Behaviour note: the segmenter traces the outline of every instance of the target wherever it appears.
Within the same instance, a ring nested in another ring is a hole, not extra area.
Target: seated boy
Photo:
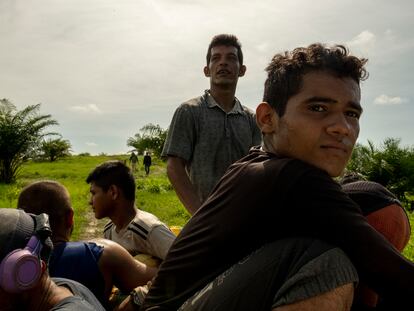
[[[118,243],[128,250],[129,253],[134,256],[140,253],[148,254],[161,259],[164,259],[175,237],[171,230],[154,215],[136,208],[135,203],[135,181],[131,171],[125,164],[120,161],[107,161],[96,167],[89,175],[85,181],[90,184],[90,190],[91,196],[90,203],[97,219],[101,219],[107,217],[111,220],[104,228],[104,237]]]

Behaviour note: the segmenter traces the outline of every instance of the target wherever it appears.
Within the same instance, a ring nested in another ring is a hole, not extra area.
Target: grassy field
[[[125,160],[129,157],[125,156],[73,156],[53,163],[45,162],[28,162],[23,166],[17,182],[11,185],[0,184],[0,208],[16,207],[18,194],[24,186],[34,181],[48,179],[57,180],[68,188],[75,211],[75,230],[71,239],[75,240],[101,236],[103,226],[108,220],[96,220],[88,203],[89,199],[89,186],[85,181],[88,174],[96,165],[110,159]],[[189,215],[179,201],[169,182],[165,172],[165,163],[157,159],[153,159],[150,176],[145,176],[141,156],[138,170],[135,174],[137,186],[136,199],[137,208],[153,213],[170,226],[182,226],[189,220]],[[404,251],[404,255],[414,261],[414,234]],[[408,213],[412,226],[414,226],[413,214]]]
[[[11,185],[0,184],[0,208],[16,207],[19,193],[24,186],[34,181],[48,179],[59,181],[68,189],[71,196],[72,205],[75,211],[75,228],[72,238],[74,240],[92,237],[99,237],[103,234],[101,230],[107,219],[96,221],[89,205],[89,186],[85,181],[86,177],[93,168],[104,161],[112,159],[126,160],[129,156],[72,156],[52,163],[48,162],[28,162],[22,168],[16,183]],[[170,226],[174,225],[183,226],[189,218],[189,215],[179,201],[168,180],[165,173],[165,163],[157,159],[153,159],[150,175],[146,177],[142,164],[142,157],[140,157],[140,165],[137,166],[138,170],[135,174],[137,186],[136,199],[136,203],[137,207],[143,210],[148,211],[156,215]]]

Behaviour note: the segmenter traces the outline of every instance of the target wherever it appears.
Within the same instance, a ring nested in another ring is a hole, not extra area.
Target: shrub
[[[148,192],[153,193],[157,193],[157,194],[161,192],[161,188],[159,184],[156,182],[151,181],[145,188]]]

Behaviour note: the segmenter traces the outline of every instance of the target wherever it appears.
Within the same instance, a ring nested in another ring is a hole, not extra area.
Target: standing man
[[[136,170],[136,166],[138,162],[138,157],[133,151],[129,159],[131,166],[132,173],[133,172],[137,171]]]
[[[144,168],[145,168],[146,175],[149,175],[150,169],[150,165],[151,167],[152,161],[151,156],[150,156],[148,151],[147,150],[143,159]]]
[[[248,155],[230,166],[209,197],[184,227],[172,246],[153,283],[141,309],[151,311],[160,310],[201,311],[205,310],[322,311],[341,311],[350,310],[358,281],[367,285],[398,310],[405,310],[401,306],[410,305],[414,291],[414,264],[406,259],[378,232],[368,224],[359,206],[344,193],[341,187],[333,178],[340,175],[348,162],[359,133],[359,120],[362,113],[360,83],[366,77],[365,60],[353,56],[342,46],[328,47],[320,43],[275,55],[267,68],[268,77],[265,83],[263,102],[256,109],[257,123],[263,134],[263,143],[260,149],[253,148]]]
[[[260,144],[261,140],[260,132],[256,124],[254,113],[249,109],[241,104],[235,95],[238,78],[244,76],[247,67],[243,63],[243,56],[240,43],[235,35],[221,34],[213,38],[207,50],[207,64],[204,68],[204,75],[210,79],[210,88],[201,96],[187,101],[180,105],[175,112],[167,136],[162,155],[168,157],[167,166],[167,174],[179,198],[190,214],[194,214],[205,200],[215,185],[225,172],[228,166],[248,153],[250,147]]]

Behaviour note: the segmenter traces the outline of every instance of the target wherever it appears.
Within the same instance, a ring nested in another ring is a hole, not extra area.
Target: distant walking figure
[[[149,152],[146,152],[144,158],[143,157],[143,162],[146,174],[147,175],[148,175],[150,171],[150,167],[152,163],[152,160],[150,154],[149,156]]]
[[[136,170],[136,165],[138,162],[138,157],[133,151],[129,159],[131,165],[131,169],[134,173]]]

